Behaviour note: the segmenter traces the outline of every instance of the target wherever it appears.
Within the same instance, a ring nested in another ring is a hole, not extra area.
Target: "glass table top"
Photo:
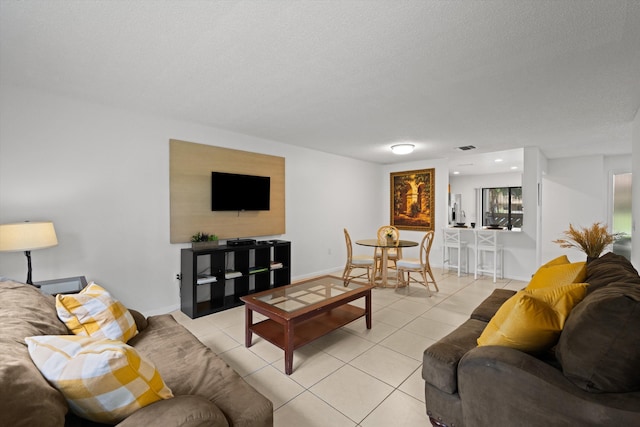
[[[356,241],[356,244],[365,246],[394,248],[395,247],[409,247],[418,246],[419,244],[418,242],[406,240],[399,240],[393,243],[388,243],[385,241],[381,241],[377,239],[362,239]]]
[[[267,294],[260,296],[256,296],[254,300],[261,301],[285,311],[290,312],[327,300],[334,297],[343,295],[354,290],[358,290],[369,285],[352,281],[345,287],[341,278],[328,276],[318,278],[289,287],[275,289]]]

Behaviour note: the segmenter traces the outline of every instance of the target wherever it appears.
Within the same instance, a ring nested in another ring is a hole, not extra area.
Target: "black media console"
[[[181,250],[181,311],[191,318],[195,318],[241,305],[240,296],[290,284],[291,278],[290,266],[291,260],[291,243],[283,240],[256,241],[249,239],[227,240],[227,244],[201,250],[186,248]],[[240,240],[241,244],[229,244]]]

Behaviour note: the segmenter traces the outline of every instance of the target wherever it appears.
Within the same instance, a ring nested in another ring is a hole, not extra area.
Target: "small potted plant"
[[[218,236],[214,234],[210,234],[201,232],[198,232],[191,237],[192,247],[193,250],[200,250],[218,246]]]
[[[570,224],[569,229],[563,232],[565,238],[552,241],[558,244],[563,248],[575,248],[584,252],[587,256],[587,262],[598,258],[605,249],[608,246],[615,242],[624,233],[616,233],[612,234],[607,231],[607,227],[598,222],[587,228],[583,227],[579,230]]]

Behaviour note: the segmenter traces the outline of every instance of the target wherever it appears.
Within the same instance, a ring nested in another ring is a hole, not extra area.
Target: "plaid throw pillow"
[[[67,295],[60,294],[56,295],[56,308],[58,316],[75,335],[88,336],[96,338],[104,338],[126,342],[138,333],[134,318],[124,305],[115,299],[104,289],[92,281],[88,286],[83,289],[80,293]]]
[[[68,335],[62,336],[37,336],[25,338],[29,353],[33,361],[45,378],[63,394],[73,412],[81,417],[97,422],[114,424],[121,421],[138,409],[157,401],[173,397],[171,390],[165,384],[155,366],[132,347],[120,341]]]

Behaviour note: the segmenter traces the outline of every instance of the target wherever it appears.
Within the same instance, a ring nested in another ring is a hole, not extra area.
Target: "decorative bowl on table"
[[[465,224],[467,223],[463,223],[457,222],[456,224],[455,222],[455,227],[465,227]]]

